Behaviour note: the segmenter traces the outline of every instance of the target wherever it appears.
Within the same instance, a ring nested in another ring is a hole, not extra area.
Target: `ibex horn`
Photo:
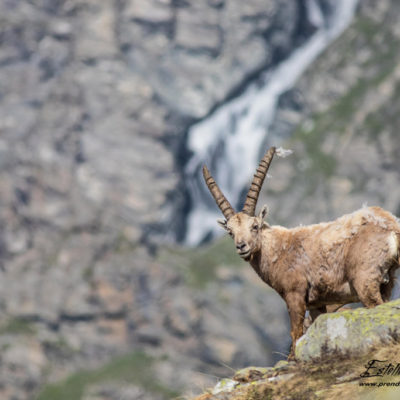
[[[270,164],[275,153],[275,147],[271,147],[265,154],[260,162],[247,195],[242,211],[250,216],[254,216],[257,202],[261,188],[268,171]]]
[[[206,183],[210,191],[218,206],[227,220],[235,214],[235,212],[233,208],[224,195],[218,186],[205,165],[203,167],[203,175]]]

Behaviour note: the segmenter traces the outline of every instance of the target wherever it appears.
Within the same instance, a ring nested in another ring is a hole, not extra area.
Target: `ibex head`
[[[267,206],[263,207],[258,216],[255,216],[255,211],[258,198],[262,185],[275,152],[275,147],[271,147],[266,153],[260,162],[247,195],[242,211],[236,213],[231,205],[225,197],[213,178],[210,174],[206,166],[203,167],[203,176],[208,187],[217,204],[226,219],[217,221],[231,236],[234,239],[236,248],[238,253],[244,260],[248,261],[254,253],[260,250],[261,246],[260,231],[268,227],[264,220],[267,213]]]

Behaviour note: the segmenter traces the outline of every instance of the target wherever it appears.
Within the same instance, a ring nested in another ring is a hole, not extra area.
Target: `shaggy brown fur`
[[[277,291],[286,302],[291,320],[292,349],[289,358],[294,358],[295,343],[303,333],[303,325],[306,309],[310,310],[312,320],[333,305],[361,301],[365,307],[374,307],[389,299],[394,283],[394,273],[399,264],[400,223],[398,219],[388,212],[378,207],[366,207],[330,222],[288,229],[280,226],[269,226],[264,220],[266,213],[265,206],[257,217],[244,212],[234,213],[233,208],[228,211],[229,218],[219,222],[234,239],[238,254],[245,260],[249,262],[261,279]],[[270,163],[275,149],[271,148],[266,154]],[[227,205],[220,196],[216,203]],[[268,172],[268,164],[263,173]],[[255,197],[256,202],[258,197],[258,192]],[[217,193],[222,196],[222,192]]]

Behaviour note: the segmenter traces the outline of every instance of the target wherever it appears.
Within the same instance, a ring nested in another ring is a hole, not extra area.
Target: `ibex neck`
[[[254,270],[259,276],[261,279],[265,281],[265,275],[262,270],[261,268],[262,262],[261,264],[262,256],[262,252],[260,249],[259,251],[254,253],[249,261],[250,264]]]
[[[271,278],[273,274],[274,266],[279,259],[282,251],[281,240],[282,231],[287,231],[287,228],[279,227],[272,227],[264,231],[261,243],[261,247],[259,251],[254,254],[250,261],[250,264],[263,281],[272,286]]]

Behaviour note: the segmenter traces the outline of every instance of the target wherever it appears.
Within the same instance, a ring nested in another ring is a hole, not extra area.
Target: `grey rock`
[[[369,352],[373,349],[399,341],[400,337],[400,300],[396,300],[376,307],[372,309],[359,308],[354,310],[348,310],[337,313],[331,313],[320,315],[303,336],[298,341],[296,347],[296,359],[303,361],[313,361],[334,356],[343,356],[350,357],[362,355]]]

